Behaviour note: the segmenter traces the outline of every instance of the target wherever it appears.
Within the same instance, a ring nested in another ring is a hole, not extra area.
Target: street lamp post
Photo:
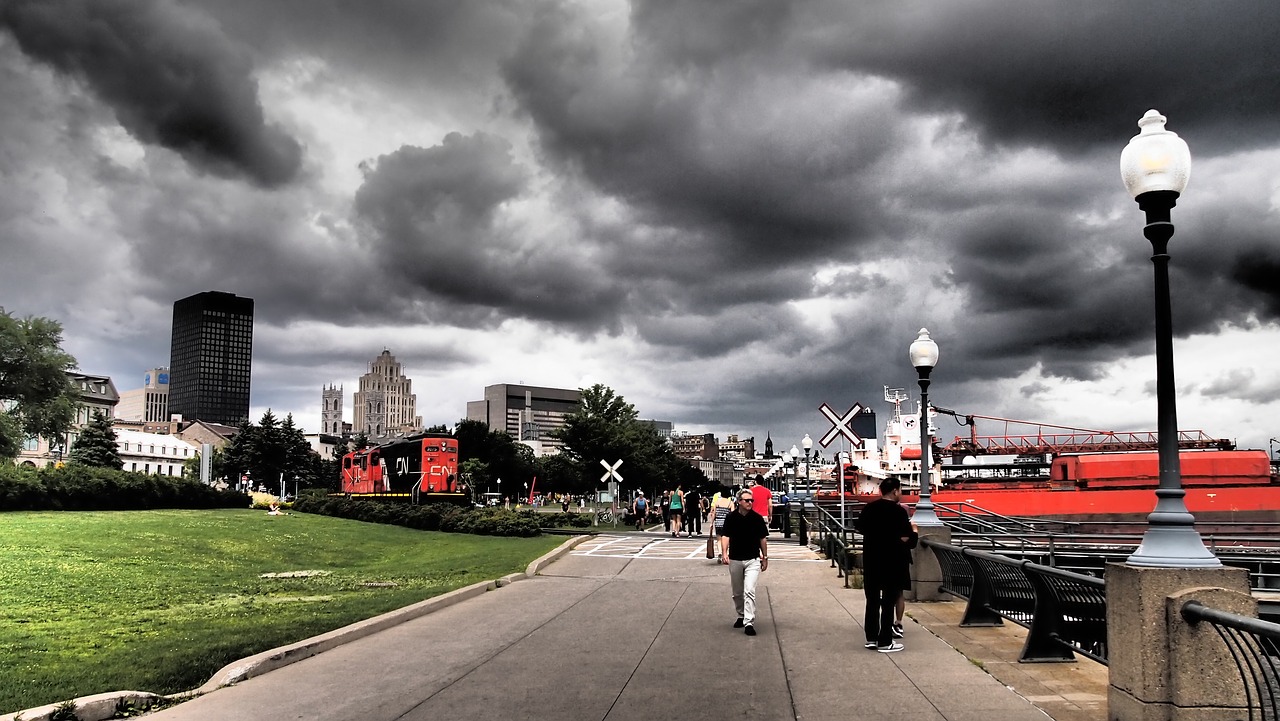
[[[787,495],[789,496],[794,493],[794,482],[798,474],[798,459],[800,455],[800,451],[794,443],[788,454],[791,460],[792,464],[791,482],[788,484]]]
[[[810,492],[810,458],[813,442],[810,436],[806,433],[802,441],[806,466],[805,491]]]
[[[920,414],[920,494],[913,518],[918,527],[939,527],[944,525],[936,514],[932,500],[930,488],[931,444],[928,427],[928,389],[930,382],[929,375],[939,359],[939,347],[930,337],[926,328],[921,328],[917,339],[911,343],[909,350],[910,363],[916,368],[919,377],[918,381],[921,391]]]
[[[1139,122],[1140,133],[1129,141],[1121,156],[1121,175],[1128,190],[1146,216],[1144,235],[1152,244],[1154,270],[1159,480],[1156,507],[1148,517],[1148,527],[1138,548],[1126,561],[1129,565],[1151,567],[1194,568],[1217,568],[1223,565],[1205,546],[1194,526],[1194,517],[1186,507],[1181,483],[1174,378],[1171,313],[1167,245],[1174,231],[1170,212],[1188,182],[1190,169],[1190,154],[1186,143],[1174,133],[1165,129],[1166,118],[1155,110],[1149,110]]]

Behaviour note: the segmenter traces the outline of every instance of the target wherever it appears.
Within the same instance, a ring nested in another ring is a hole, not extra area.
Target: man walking
[[[752,509],[753,490],[743,490],[738,493],[736,508],[728,514],[721,532],[721,563],[729,565],[733,598],[738,617],[733,628],[743,628],[746,635],[755,637],[755,588],[759,574],[768,568],[767,536],[768,529],[763,517]]]
[[[863,537],[863,587],[866,600],[864,623],[866,639],[865,648],[888,654],[902,650],[905,645],[894,640],[893,627],[895,606],[899,597],[909,585],[909,545],[913,531],[907,512],[899,503],[901,495],[899,480],[889,477],[880,483],[881,498],[865,505],[854,524],[856,529]]]
[[[648,507],[648,503],[642,491],[637,491],[637,494],[633,502],[632,509],[633,516],[636,523],[636,530],[640,531],[644,530]]]
[[[753,498],[753,509],[764,519],[767,529],[771,523],[772,505],[772,493],[767,487],[763,485],[763,478],[758,474],[753,480],[749,490],[752,494]]]

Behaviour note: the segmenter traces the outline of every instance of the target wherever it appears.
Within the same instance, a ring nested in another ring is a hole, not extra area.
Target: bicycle
[[[604,524],[613,524],[615,521],[615,516],[611,509],[605,508],[597,512],[596,517],[598,522]]]

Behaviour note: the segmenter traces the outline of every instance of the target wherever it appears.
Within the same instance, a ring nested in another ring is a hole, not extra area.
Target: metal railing
[[[1105,665],[1107,661],[1105,584],[1101,579],[995,554],[922,539],[921,544],[932,549],[938,558],[943,577],[941,590],[968,601],[961,627],[1002,625],[1005,618],[1028,629],[1028,636],[1019,660],[1023,662],[1074,661],[1077,653]]]
[[[1280,625],[1211,608],[1196,601],[1189,601],[1180,608],[1183,619],[1192,625],[1206,621],[1211,625],[1226,645],[1241,676],[1250,720],[1263,719],[1270,720],[1280,718]]]

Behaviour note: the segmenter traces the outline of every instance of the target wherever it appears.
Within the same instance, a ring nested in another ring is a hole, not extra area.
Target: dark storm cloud
[[[463,116],[472,114],[456,106],[445,108],[441,93],[487,95],[495,84],[495,62],[510,51],[527,16],[538,3],[534,0],[486,0],[482,2],[459,2],[452,0],[274,0],[188,0],[221,23],[228,33],[253,46],[260,57],[292,57],[300,53],[322,58],[332,69],[346,76],[393,86],[400,95],[422,94],[440,109]]]
[[[818,256],[862,238],[878,217],[876,204],[850,201],[870,191],[870,170],[903,141],[890,113],[892,91],[879,94],[848,77],[804,78],[804,66],[757,46],[753,55],[742,55],[751,45],[696,38],[696,30],[681,36],[690,40],[671,53],[663,42],[664,28],[682,26],[681,13],[704,14],[685,5],[654,5],[638,9],[639,23],[624,37],[612,37],[589,19],[565,9],[547,10],[536,19],[513,57],[504,66],[504,76],[521,109],[534,121],[542,148],[559,168],[581,173],[600,190],[629,204],[644,222],[694,231],[724,262],[741,266],[775,265],[781,260]],[[736,17],[735,21],[750,27],[750,17]],[[720,13],[707,10],[709,21]]]
[[[470,137],[451,132],[437,147],[425,148],[407,146],[379,158],[367,171],[365,181],[355,196],[355,213],[367,230],[367,249],[385,276],[412,294],[424,293],[439,301],[440,322],[499,322],[504,316],[528,317],[571,325],[611,318],[617,303],[601,275],[580,263],[572,246],[584,242],[577,238],[538,237],[536,228],[506,226],[500,216],[503,205],[516,200],[526,191],[528,171],[513,160],[509,142],[481,132]]]
[[[168,0],[7,0],[0,4],[0,25],[12,34],[27,55],[83,82],[113,108],[121,125],[138,140],[172,149],[197,168],[223,177],[246,177],[267,188],[289,182],[297,174],[301,160],[301,145],[280,128],[265,121],[249,57],[210,20]]]
[[[1196,137],[1201,149],[1243,148],[1269,143],[1280,137],[1280,47],[1273,36],[1280,23],[1280,4],[1267,0],[1220,3],[1183,1],[1015,3],[984,0],[835,4],[813,15],[803,33],[834,65],[901,79],[911,86],[916,104],[932,109],[962,110],[974,129],[997,142],[1044,144],[1068,148],[1115,142],[1117,128],[1136,131],[1135,121],[1147,108],[1157,108],[1176,122],[1176,130],[1185,137]]]

